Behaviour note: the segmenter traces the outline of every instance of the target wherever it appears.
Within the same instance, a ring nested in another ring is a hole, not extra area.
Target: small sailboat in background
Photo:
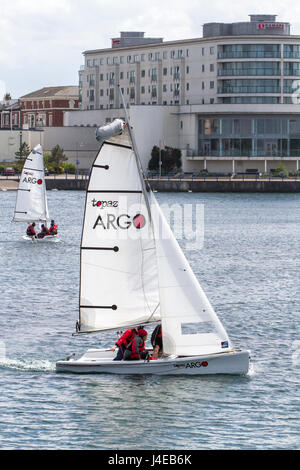
[[[38,223],[45,224],[50,220],[48,210],[45,178],[43,152],[42,147],[39,143],[31,152],[26,159],[22,171],[17,192],[17,197],[13,220],[15,222]],[[59,241],[56,235],[48,235],[41,238],[24,235],[22,239],[26,240],[42,242]]]
[[[80,335],[95,332],[133,328],[139,325],[147,326],[159,321],[162,325],[163,356],[155,360],[114,360],[116,353],[108,349],[90,349],[80,358],[74,359],[73,355],[56,363],[57,372],[172,375],[247,374],[249,367],[249,351],[234,348],[223,326],[209,302],[172,232],[150,188],[146,188],[141,165],[132,131],[127,117],[127,137],[122,120],[115,120],[111,125],[111,138],[103,142],[92,167],[86,199],[81,245],[80,292],[80,314],[76,333]],[[100,138],[109,134],[107,126],[97,131]]]

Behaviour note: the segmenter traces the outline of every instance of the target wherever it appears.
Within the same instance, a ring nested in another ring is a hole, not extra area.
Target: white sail
[[[81,246],[80,320],[79,324],[80,332],[110,329],[142,324],[160,319],[157,266],[155,244],[150,224],[135,155],[131,146],[113,142],[104,142],[94,162],[91,172],[86,198],[85,213]]]
[[[46,194],[46,189],[44,169],[43,153],[41,145],[37,145],[30,153],[26,160],[21,175],[17,195],[16,205],[14,213],[13,221],[20,222],[41,222],[45,221],[49,218]]]
[[[151,203],[152,218],[155,228],[157,251],[159,282],[160,307],[162,322],[163,344],[164,353],[180,356],[190,356],[229,351],[231,346],[228,336],[197,280],[154,197],[152,193]]]

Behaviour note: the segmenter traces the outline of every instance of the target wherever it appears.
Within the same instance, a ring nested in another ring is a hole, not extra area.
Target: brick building
[[[19,98],[21,106],[21,124],[23,128],[58,127],[63,126],[63,115],[65,111],[78,108],[79,89],[78,86],[61,86],[57,87],[46,87],[23,96]]]

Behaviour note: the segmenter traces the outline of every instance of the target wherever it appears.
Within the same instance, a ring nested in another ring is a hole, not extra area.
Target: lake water
[[[154,376],[72,375],[55,373],[55,362],[72,352],[81,353],[89,347],[106,347],[115,343],[115,333],[77,337],[71,337],[78,315],[79,269],[79,251],[85,192],[50,191],[48,195],[50,214],[58,222],[61,242],[54,244],[33,244],[21,240],[26,224],[11,223],[16,192],[0,192],[1,235],[0,240],[0,388],[0,448],[5,449],[237,449],[299,449],[299,377],[300,355],[299,320],[300,294],[299,290],[300,194],[157,194],[158,203],[204,204],[205,222],[204,247],[200,249],[186,251],[187,258],[234,344],[239,347],[251,349],[251,370],[247,376],[165,377]]]

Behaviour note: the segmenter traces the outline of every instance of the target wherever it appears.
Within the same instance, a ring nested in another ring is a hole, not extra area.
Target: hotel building
[[[111,48],[90,50],[83,53],[85,61],[79,72],[80,111],[65,112],[65,125],[88,125],[103,124],[116,117],[124,117],[119,93],[121,87],[134,126],[144,165],[146,168],[153,145],[166,145],[181,148],[183,157],[183,170],[188,171],[199,171],[205,169],[212,172],[244,172],[248,169],[257,169],[261,172],[268,172],[279,165],[281,160],[290,171],[299,170],[300,150],[300,94],[300,36],[290,34],[290,23],[277,21],[276,15],[250,15],[250,21],[234,23],[209,23],[203,25],[203,37],[199,38],[163,42],[163,38],[146,38],[142,32],[121,32],[120,37],[112,39]]]

